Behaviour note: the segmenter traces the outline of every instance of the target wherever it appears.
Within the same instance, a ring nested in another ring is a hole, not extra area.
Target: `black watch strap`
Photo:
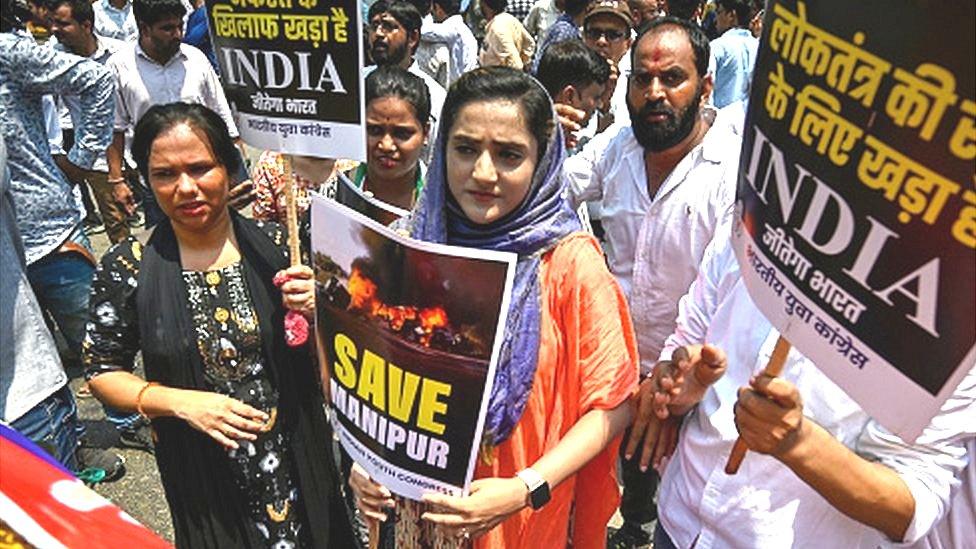
[[[529,500],[531,507],[535,510],[539,509],[549,502],[551,496],[548,482],[537,472],[530,468],[526,468],[516,474],[517,477],[524,482],[529,492]]]

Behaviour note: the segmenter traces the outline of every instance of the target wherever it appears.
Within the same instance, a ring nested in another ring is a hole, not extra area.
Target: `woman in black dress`
[[[108,405],[150,417],[156,437],[156,457],[172,515],[178,547],[350,547],[353,541],[339,493],[331,445],[331,431],[323,412],[322,397],[308,349],[287,347],[283,338],[283,318],[286,307],[306,311],[312,302],[311,270],[303,266],[289,269],[283,228],[275,224],[256,224],[227,208],[229,174],[237,172],[239,158],[222,119],[204,106],[172,103],[151,108],[137,124],[132,148],[143,177],[148,181],[168,219],[156,227],[144,244],[133,237],[114,246],[102,259],[92,290],[91,317],[83,354],[93,393]],[[133,375],[133,358],[141,350],[147,380]],[[284,269],[293,279],[278,289],[272,279]]]

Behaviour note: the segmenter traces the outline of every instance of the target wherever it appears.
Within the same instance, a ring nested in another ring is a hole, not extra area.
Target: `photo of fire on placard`
[[[312,199],[312,246],[317,292],[317,333],[324,390],[342,446],[373,478],[401,496],[416,499],[431,491],[460,495],[467,491],[482,438],[482,428],[509,301],[515,258],[511,255],[413,241],[329,199],[317,196]]]

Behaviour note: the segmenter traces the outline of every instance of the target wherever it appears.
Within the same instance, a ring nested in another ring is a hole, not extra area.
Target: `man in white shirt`
[[[116,115],[113,141],[107,152],[108,168],[108,183],[113,185],[119,202],[131,204],[131,193],[123,176],[123,159],[126,132],[130,132],[141,117],[151,106],[181,101],[202,104],[221,116],[233,137],[238,138],[237,128],[219,80],[206,56],[199,50],[181,42],[183,34],[183,18],[187,10],[180,0],[135,0],[133,8],[139,27],[139,40],[128,44],[109,58],[107,65],[113,70],[116,81],[115,110]],[[147,227],[161,220],[163,214],[155,203],[152,193],[147,190],[143,193]],[[246,202],[251,198],[251,185],[246,181],[231,190],[235,203]],[[234,174],[236,182],[248,179],[242,174]]]
[[[418,67],[414,55],[420,41],[421,15],[413,5],[406,2],[394,0],[378,0],[369,8],[368,21],[368,37],[370,57],[376,65],[398,65],[424,80],[430,94],[431,104],[431,130],[428,142],[432,144],[436,142],[437,121],[440,117],[446,95],[445,89],[429,75]],[[368,75],[376,66],[372,66],[364,68],[364,74]],[[424,158],[428,160],[433,147],[429,146]]]
[[[418,67],[446,89],[448,87],[452,61],[451,57],[450,46],[446,41],[430,36],[430,31],[435,22],[431,12],[431,0],[403,0],[416,7],[421,16],[420,40],[416,49],[412,55]]]
[[[666,338],[673,330],[678,301],[694,279],[704,250],[722,218],[730,214],[735,195],[736,177],[741,140],[729,124],[713,118],[714,110],[704,110],[711,90],[711,79],[707,76],[708,42],[700,28],[683,20],[664,18],[653,21],[635,42],[632,52],[633,71],[625,82],[631,124],[601,133],[564,164],[575,205],[588,200],[602,200],[602,218],[609,266],[627,296],[636,329],[642,373],[650,371]],[[655,490],[651,472],[639,472],[625,444],[622,475],[625,487],[621,508],[625,521],[621,533],[637,546],[643,537],[641,526],[654,518],[650,495]]]
[[[464,73],[476,67],[478,63],[478,45],[474,36],[464,21],[460,11],[460,0],[433,0],[432,13],[434,22],[431,26],[422,25],[422,39],[428,39],[446,43],[450,47],[451,57],[450,68],[447,84],[447,88]]]
[[[967,376],[936,417],[913,444],[905,442],[881,427],[810,361],[795,349],[789,351],[782,378],[758,375],[768,361],[779,335],[752,301],[742,281],[730,238],[729,224],[724,225],[706,251],[697,279],[681,300],[675,333],[668,339],[661,356],[653,377],[642,383],[641,395],[645,420],[656,430],[660,425],[656,417],[684,415],[675,453],[664,468],[659,501],[660,523],[655,535],[655,548],[682,547],[877,547],[916,542],[944,517],[960,472],[966,464],[966,445],[976,434],[976,368]],[[735,439],[741,435],[750,451],[735,476],[723,471]]]

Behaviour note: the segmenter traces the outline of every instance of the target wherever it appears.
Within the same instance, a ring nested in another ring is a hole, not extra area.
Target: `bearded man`
[[[414,56],[420,43],[422,19],[421,14],[413,4],[396,0],[377,0],[369,7],[368,18],[368,40],[370,57],[375,64],[365,67],[363,71],[364,78],[379,66],[396,65],[423,79],[429,91],[431,104],[431,131],[427,142],[431,144],[436,142],[438,123],[446,96],[446,91],[436,80],[421,69]],[[430,161],[433,148],[426,145],[423,158],[426,162]]]
[[[735,195],[741,137],[734,131],[742,122],[724,118],[742,114],[719,114],[707,105],[713,84],[708,72],[709,42],[699,26],[669,16],[652,21],[637,38],[630,53],[633,68],[626,82],[630,124],[598,135],[564,164],[575,206],[584,201],[603,200],[602,220],[608,263],[628,299],[638,339],[642,376],[650,372],[666,339],[674,330],[678,301],[695,279],[704,251],[724,217],[730,216]],[[655,517],[650,499],[656,484],[648,470],[648,460],[635,451],[638,442],[626,436],[622,450],[625,491],[621,508],[644,510],[624,517],[623,535],[614,535],[614,547],[643,546],[649,541],[644,526]]]

